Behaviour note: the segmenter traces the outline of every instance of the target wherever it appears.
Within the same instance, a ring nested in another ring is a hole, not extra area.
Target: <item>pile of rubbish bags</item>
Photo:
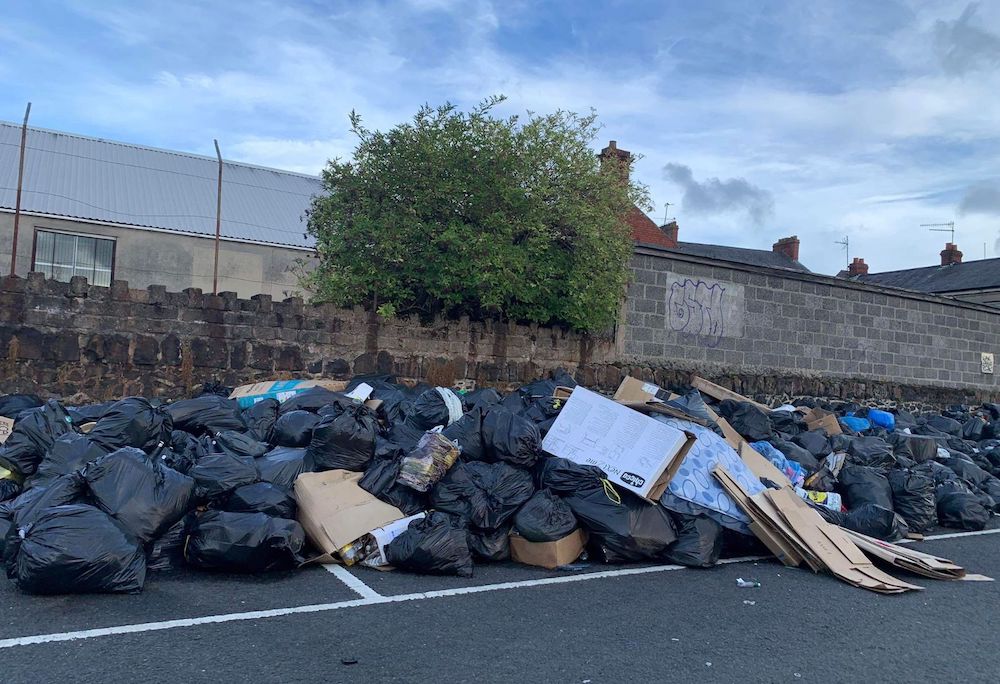
[[[278,396],[233,399],[226,388],[173,402],[133,397],[89,406],[70,406],[28,395],[0,395],[0,415],[14,421],[0,454],[0,547],[7,576],[27,593],[140,592],[148,574],[187,567],[205,571],[254,572],[295,569],[320,555],[300,523],[294,486],[301,475],[335,470],[359,473],[358,487],[408,517],[384,543],[367,539],[338,550],[336,561],[388,565],[411,572],[471,575],[475,564],[511,560],[513,545],[557,545],[574,538],[580,546],[552,563],[573,563],[582,553],[600,562],[662,561],[709,568],[724,554],[759,548],[741,519],[670,487],[654,502],[613,484],[602,469],[546,454],[541,445],[577,383],[564,371],[502,395],[491,388],[465,392],[419,384],[410,387],[387,375],[356,377],[339,391],[318,385]],[[674,388],[681,396],[668,402],[675,414],[667,420],[698,437],[702,458],[714,448],[731,451],[714,416],[720,416],[793,484],[797,492],[829,522],[887,541],[941,527],[981,530],[1000,507],[1000,404],[950,407],[939,413],[919,415],[846,403],[820,404],[807,399],[766,411],[752,401],[715,400],[689,388]],[[693,452],[684,466],[701,467]],[[811,422],[825,414],[822,428]]]

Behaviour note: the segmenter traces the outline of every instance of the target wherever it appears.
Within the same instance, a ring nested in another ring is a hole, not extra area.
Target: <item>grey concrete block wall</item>
[[[779,374],[972,389],[979,395],[1000,390],[997,374],[983,373],[982,353],[1000,356],[1000,310],[945,298],[869,286],[824,276],[725,264],[665,251],[640,248],[631,262],[636,276],[629,288],[621,340],[622,359],[650,367],[688,368],[712,374],[757,375]]]

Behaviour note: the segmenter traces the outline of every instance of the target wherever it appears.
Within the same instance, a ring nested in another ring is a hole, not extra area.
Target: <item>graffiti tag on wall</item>
[[[726,288],[717,283],[709,284],[701,280],[686,279],[671,284],[667,305],[667,316],[671,330],[707,337],[707,346],[714,347],[718,345],[725,332],[725,323],[723,307],[725,302]]]

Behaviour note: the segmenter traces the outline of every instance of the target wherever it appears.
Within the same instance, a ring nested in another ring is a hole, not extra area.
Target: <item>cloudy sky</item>
[[[843,267],[845,253],[835,242],[849,236],[852,256],[863,256],[874,271],[934,264],[948,235],[921,228],[921,223],[957,222],[956,240],[968,259],[1000,256],[1000,2],[963,0],[685,1],[402,0],[381,2],[318,0],[244,0],[225,2],[109,0],[16,0],[5,4],[0,30],[0,120],[21,121],[25,101],[33,101],[33,125],[155,146],[211,154],[214,138],[219,138],[225,158],[313,173],[330,157],[349,156],[352,146],[346,114],[356,108],[371,127],[387,127],[409,117],[422,102],[471,105],[492,94],[507,94],[507,111],[597,110],[605,126],[599,148],[609,139],[642,156],[635,173],[651,189],[659,222],[669,201],[684,240],[766,248],[779,237],[796,233],[802,240],[801,261],[814,270],[831,274]]]

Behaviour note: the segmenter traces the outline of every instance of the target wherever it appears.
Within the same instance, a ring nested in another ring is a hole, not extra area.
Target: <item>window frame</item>
[[[38,237],[40,232],[78,237],[83,237],[98,240],[106,240],[112,242],[109,282],[108,288],[114,280],[115,276],[117,253],[117,238],[101,234],[67,230],[55,229],[42,226],[34,226],[33,241],[32,240],[31,270],[36,271],[36,264]],[[90,285],[94,284],[87,279]]]

